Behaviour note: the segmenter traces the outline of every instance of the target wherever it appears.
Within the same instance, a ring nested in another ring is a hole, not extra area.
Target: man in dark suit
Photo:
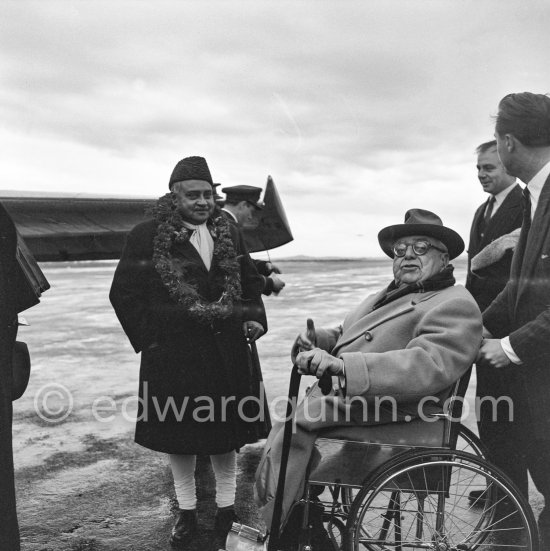
[[[513,256],[510,279],[503,291],[483,313],[486,337],[481,347],[478,361],[485,363],[496,371],[507,370],[510,374],[508,396],[512,399],[514,422],[508,437],[521,453],[523,468],[528,469],[537,488],[545,498],[545,506],[538,521],[545,550],[550,544],[550,261],[550,99],[547,95],[525,92],[506,95],[499,104],[495,130],[498,154],[506,170],[526,183],[524,218],[518,244]]]
[[[466,288],[472,293],[482,312],[503,289],[508,281],[513,249],[507,249],[498,261],[472,274],[470,260],[498,238],[520,227],[522,222],[522,194],[521,189],[514,176],[509,175],[504,168],[498,157],[495,140],[480,145],[476,150],[478,155],[477,162],[478,178],[485,192],[489,194],[488,200],[477,208],[471,228],[468,252],[468,271],[466,283]]]
[[[14,470],[12,448],[12,388],[13,380],[12,363],[13,349],[17,332],[17,268],[16,253],[17,239],[14,225],[9,215],[1,204],[0,207],[0,548],[4,551],[16,551],[20,549],[14,485]]]
[[[227,218],[242,228],[255,223],[254,215],[256,210],[261,210],[262,207],[259,201],[262,189],[256,186],[244,185],[222,187],[222,192],[226,193],[226,197],[222,211]],[[265,295],[277,294],[285,287],[285,282],[277,274],[281,273],[280,269],[275,265],[268,261],[264,261],[257,259],[253,259],[256,268],[263,279],[264,286],[262,292]]]
[[[151,212],[152,219],[138,225],[131,231],[113,280],[110,299],[123,328],[136,352],[141,352],[140,397],[135,439],[138,444],[169,455],[179,507],[178,516],[170,538],[171,546],[185,549],[198,533],[194,474],[196,455],[209,455],[216,478],[216,500],[218,507],[215,523],[216,541],[221,548],[233,521],[237,520],[234,509],[236,482],[236,451],[248,443],[258,441],[257,425],[262,424],[266,413],[255,409],[257,403],[250,400],[252,384],[247,342],[252,342],[262,335],[267,327],[261,295],[262,282],[245,248],[240,232],[222,216],[214,201],[213,181],[206,161],[201,157],[188,157],[176,164],[169,182],[170,193],[160,198]]]
[[[468,268],[466,287],[471,293],[482,311],[489,305],[504,288],[509,278],[513,249],[506,249],[496,240],[520,227],[522,222],[522,191],[514,176],[507,173],[497,154],[497,144],[494,140],[482,144],[476,149],[478,178],[485,192],[490,195],[486,202],[479,206],[475,213],[470,233],[468,252]],[[508,437],[509,422],[504,421],[507,411],[506,402],[499,402],[500,413],[493,419],[493,401],[489,398],[497,398],[505,393],[508,386],[506,369],[496,372],[490,367],[483,365],[476,366],[477,378],[476,395],[480,405],[478,415],[478,427],[480,436],[488,450],[491,461],[504,470],[517,485],[526,493],[527,485],[525,470],[515,458],[517,447]],[[471,267],[473,258],[483,250],[486,253],[494,250],[494,262],[473,273]],[[472,493],[472,498],[480,497]]]

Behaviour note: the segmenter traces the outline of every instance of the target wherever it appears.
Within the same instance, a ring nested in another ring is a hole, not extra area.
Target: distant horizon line
[[[346,262],[369,261],[382,261],[391,260],[386,256],[351,257],[347,256],[342,257],[336,256],[320,256],[298,255],[292,255],[294,256],[282,257],[271,257],[268,261],[273,263],[280,262]],[[64,262],[113,262],[118,262],[119,259],[100,259],[98,260],[73,260],[61,261]],[[461,255],[453,260],[466,261],[466,257]],[[58,264],[60,261],[46,261],[43,263],[54,264]]]

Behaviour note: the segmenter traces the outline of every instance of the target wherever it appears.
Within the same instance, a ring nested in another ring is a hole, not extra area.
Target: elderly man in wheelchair
[[[294,371],[320,379],[309,389],[286,426],[286,443],[282,422],[272,428],[256,473],[255,496],[271,536],[268,549],[331,551],[338,549],[379,551],[413,549],[429,549],[441,551],[484,549],[538,549],[538,538],[529,507],[506,477],[484,459],[482,449],[470,433],[470,450],[456,451],[461,432],[456,396],[459,383],[463,394],[482,339],[481,313],[471,295],[455,281],[450,261],[465,249],[461,237],[432,212],[413,208],[406,213],[404,223],[386,227],[377,235],[381,248],[393,261],[394,280],[388,287],[362,301],[346,318],[341,327],[315,330],[308,319],[308,330],[298,336],[293,347]],[[472,489],[484,492],[479,504],[467,500]]]

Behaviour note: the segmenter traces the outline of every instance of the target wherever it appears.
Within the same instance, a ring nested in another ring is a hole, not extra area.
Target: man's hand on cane
[[[332,375],[342,375],[344,371],[344,362],[321,349],[316,347],[316,334],[313,320],[307,318],[307,327],[306,331],[298,335],[292,349],[291,356],[298,369],[298,372],[304,375],[315,375],[319,381],[319,386],[325,395],[331,391],[332,387]]]

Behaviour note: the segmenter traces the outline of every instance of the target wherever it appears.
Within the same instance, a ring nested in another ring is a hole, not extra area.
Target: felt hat
[[[256,208],[261,209],[262,205],[259,201],[262,188],[248,185],[238,185],[236,186],[231,186],[222,188],[222,192],[226,193],[226,201],[233,202],[245,201],[254,205]]]
[[[183,159],[178,162],[174,168],[169,181],[169,188],[172,189],[173,184],[180,181],[191,180],[203,180],[213,185],[213,181],[206,160],[202,157],[196,156],[192,156]]]
[[[378,233],[378,240],[381,247],[385,254],[392,258],[394,258],[393,247],[398,238],[415,235],[431,237],[439,240],[447,247],[450,259],[454,259],[462,253],[465,247],[463,240],[457,232],[443,225],[442,221],[435,213],[421,209],[411,209],[406,212],[403,224],[398,224],[385,227]]]

